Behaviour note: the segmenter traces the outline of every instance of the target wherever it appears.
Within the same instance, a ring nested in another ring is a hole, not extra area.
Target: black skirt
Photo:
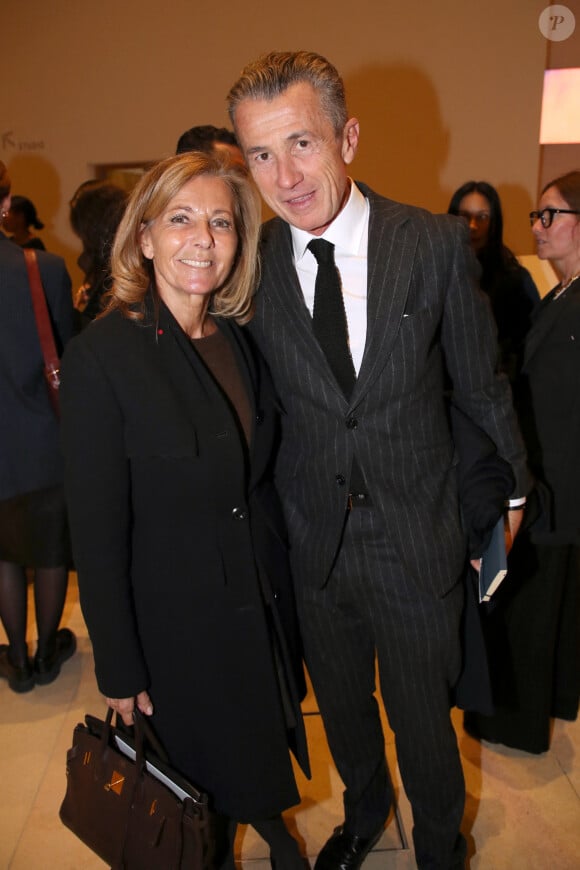
[[[0,501],[0,560],[9,562],[32,568],[51,568],[70,564],[71,558],[63,486],[55,486],[15,496],[9,499]]]

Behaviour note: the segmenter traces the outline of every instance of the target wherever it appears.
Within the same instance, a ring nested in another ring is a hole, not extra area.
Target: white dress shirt
[[[335,260],[340,276],[348,329],[350,350],[355,370],[358,376],[365,346],[367,322],[367,250],[368,244],[369,202],[350,179],[350,194],[346,205],[323,234],[317,237],[291,226],[294,261],[305,302],[312,315],[314,304],[315,281],[318,267],[316,259],[307,246],[313,238],[322,238],[335,245]]]

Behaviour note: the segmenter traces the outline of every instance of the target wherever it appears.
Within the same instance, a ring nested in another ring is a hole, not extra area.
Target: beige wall
[[[272,5],[225,0],[214,4],[180,0],[164,3],[157,0],[30,0],[2,5],[2,88],[0,94],[0,155],[13,175],[13,192],[31,196],[47,226],[42,234],[48,248],[65,256],[76,281],[78,245],[68,226],[68,201],[79,182],[92,175],[92,164],[155,159],[172,153],[179,133],[196,123],[227,124],[224,96],[244,63],[268,49],[312,49],[329,56],[345,77],[351,112],[361,119],[362,143],[352,172],[385,194],[437,210],[445,210],[452,191],[472,176],[488,180],[498,187],[506,210],[506,240],[518,254],[533,250],[526,217],[535,199],[538,181],[540,100],[547,45],[536,24],[547,0],[432,0],[355,0],[300,0]]]
[[[552,144],[541,147],[540,158],[539,189],[541,189],[553,179],[569,171],[580,169],[580,143],[574,144]],[[567,39],[560,41],[548,41],[547,69],[571,68],[580,67],[580,0],[565,0],[565,5],[576,17],[576,27],[574,31]],[[580,92],[576,96],[577,112],[580,116]]]

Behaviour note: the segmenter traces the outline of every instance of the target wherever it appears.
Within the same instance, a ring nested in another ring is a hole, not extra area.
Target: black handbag
[[[210,809],[207,795],[171,769],[164,751],[144,716],[136,710],[134,736],[119,725],[112,726],[112,708],[104,721],[90,715],[85,716],[85,724],[78,724],[74,729],[72,746],[67,753],[67,789],[60,811],[60,818],[83,842],[115,870],[208,870],[213,867],[216,817]]]

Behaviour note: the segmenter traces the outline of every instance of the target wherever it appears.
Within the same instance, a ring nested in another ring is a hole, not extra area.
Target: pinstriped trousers
[[[377,657],[381,691],[390,726],[395,734],[398,761],[403,783],[413,811],[413,834],[418,867],[432,869],[464,866],[465,842],[459,831],[464,809],[465,787],[456,738],[450,719],[450,687],[458,676],[460,664],[459,624],[463,600],[461,583],[441,600],[417,588],[391,546],[382,516],[371,507],[356,507],[348,515],[341,549],[329,580],[323,588],[303,587],[296,590],[307,664],[334,760],[345,786],[344,801],[346,829],[365,838],[373,835],[387,817],[394,796],[385,760],[384,737],[375,696],[375,661]]]

